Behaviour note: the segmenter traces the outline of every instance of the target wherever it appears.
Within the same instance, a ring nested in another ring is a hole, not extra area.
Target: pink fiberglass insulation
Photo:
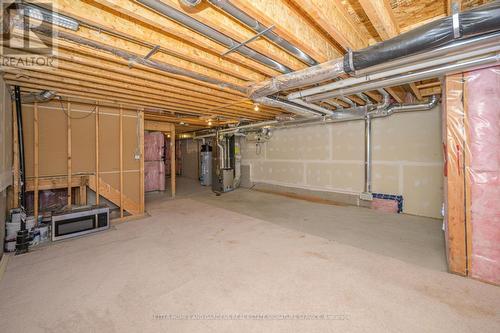
[[[474,71],[467,73],[466,96],[467,117],[469,129],[468,149],[470,156],[470,162],[467,171],[468,180],[470,184],[470,218],[472,239],[471,243],[472,251],[470,255],[471,263],[469,270],[471,276],[491,283],[500,284],[500,147],[500,67],[494,67]]]
[[[163,152],[165,139],[164,138],[164,134],[160,132],[146,132],[144,135],[144,161],[158,161],[163,159]]]
[[[376,210],[385,212],[390,213],[397,213],[398,211],[398,202],[394,200],[390,200],[384,199],[374,198],[371,203],[371,208]]]
[[[163,191],[166,189],[165,186],[165,165],[163,161],[146,161],[144,164],[144,168],[145,180],[144,184],[146,192],[153,191]]]

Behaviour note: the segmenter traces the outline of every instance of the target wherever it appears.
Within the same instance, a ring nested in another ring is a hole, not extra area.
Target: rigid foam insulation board
[[[364,121],[359,121],[348,122],[273,130],[273,135],[269,142],[258,144],[242,140],[242,164],[251,166],[251,181],[307,189],[329,191],[356,195],[364,190]],[[404,213],[440,218],[443,199],[441,128],[440,106],[432,110],[394,115],[373,121],[373,155],[372,192],[403,195],[405,199]]]

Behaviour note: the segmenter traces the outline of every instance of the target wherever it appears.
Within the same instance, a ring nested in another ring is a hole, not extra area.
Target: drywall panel
[[[242,139],[242,162],[251,166],[251,182],[262,182],[275,185],[292,186],[317,190],[358,194],[364,190],[364,121],[355,121],[321,125],[306,126],[284,129],[275,129],[269,142],[261,144],[260,155],[254,141]],[[413,214],[439,218],[442,204],[442,155],[440,106],[432,110],[400,114],[374,120],[372,125],[373,133],[373,150],[372,191],[379,193],[403,195],[405,204],[404,211]],[[300,170],[305,171],[301,179]]]
[[[364,121],[353,121],[351,122],[345,122],[328,125],[331,131],[331,140],[332,158],[335,160],[347,160],[364,161]]]
[[[403,184],[404,188],[403,193],[404,201],[404,212],[410,214],[427,216],[431,217],[440,218],[443,199],[443,189],[442,168],[441,164],[436,166],[405,166],[403,169]]]
[[[304,164],[295,162],[283,161],[260,161],[262,162],[257,162],[252,170],[252,177],[256,180],[278,182],[289,184],[304,184]]]
[[[306,163],[306,179],[307,185],[314,187],[328,187],[336,190],[350,192],[360,192],[363,188],[363,165],[359,163]]]
[[[382,164],[374,163],[372,167],[372,191],[376,193],[399,194],[399,195],[403,194],[402,191],[402,185],[400,185],[400,179],[402,172],[402,166],[398,164],[399,165],[386,165]]]
[[[329,139],[329,129],[325,126],[309,126],[307,127],[302,127],[299,131],[294,128],[278,130],[273,133],[273,139],[268,142],[266,146],[266,159],[297,159],[297,155],[304,159],[325,160],[329,158],[329,145],[324,143]],[[296,134],[300,132],[300,136]]]
[[[432,110],[423,112],[414,112],[395,114],[389,117],[384,118],[374,119],[372,124],[373,140],[373,159],[385,161],[414,161],[425,162],[442,161],[442,148],[439,142],[441,142],[441,121],[440,108],[437,107]]]

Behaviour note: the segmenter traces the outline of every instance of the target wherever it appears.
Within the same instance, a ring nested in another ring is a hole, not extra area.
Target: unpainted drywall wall
[[[274,130],[272,139],[258,147],[255,143],[242,141],[242,164],[250,166],[251,181],[285,186],[352,194],[357,195],[364,190],[364,121],[354,121],[333,124],[308,126]],[[443,166],[441,140],[441,123],[440,106],[428,111],[400,114],[384,118],[374,119],[372,128],[373,136],[373,192],[404,195],[404,213],[440,218],[442,202],[442,170]]]
[[[182,176],[185,177],[198,180],[199,178],[199,151],[200,149],[199,144],[199,140],[187,139],[181,139],[181,145],[182,167]]]

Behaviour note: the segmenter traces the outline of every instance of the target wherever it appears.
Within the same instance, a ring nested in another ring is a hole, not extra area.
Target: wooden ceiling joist
[[[307,16],[308,16],[335,40],[339,45],[345,49],[349,48],[355,50],[361,49],[369,45],[367,37],[362,35],[349,15],[340,2],[340,0],[331,0],[327,1],[315,0],[290,0]]]
[[[396,36],[400,34],[399,26],[397,22],[389,2],[388,0],[358,0],[361,6],[375,28],[381,39],[385,40]]]
[[[245,67],[239,66],[235,63],[208,52],[199,49],[183,41],[148,27],[115,15],[111,12],[100,9],[85,2],[79,1],[57,0],[56,5],[59,11],[63,13],[99,28],[99,34],[101,35],[108,31],[128,38],[132,40],[145,41],[152,47],[156,45],[162,46],[160,52],[154,55],[152,59],[168,62],[168,58],[162,59],[158,54],[167,53],[171,57],[175,57],[175,64],[178,65],[183,63],[196,64],[211,69],[220,73],[226,74],[245,81],[257,81],[264,80],[266,76]],[[85,14],[92,19],[85,18],[82,14]],[[131,49],[126,49],[129,51],[136,52]]]

